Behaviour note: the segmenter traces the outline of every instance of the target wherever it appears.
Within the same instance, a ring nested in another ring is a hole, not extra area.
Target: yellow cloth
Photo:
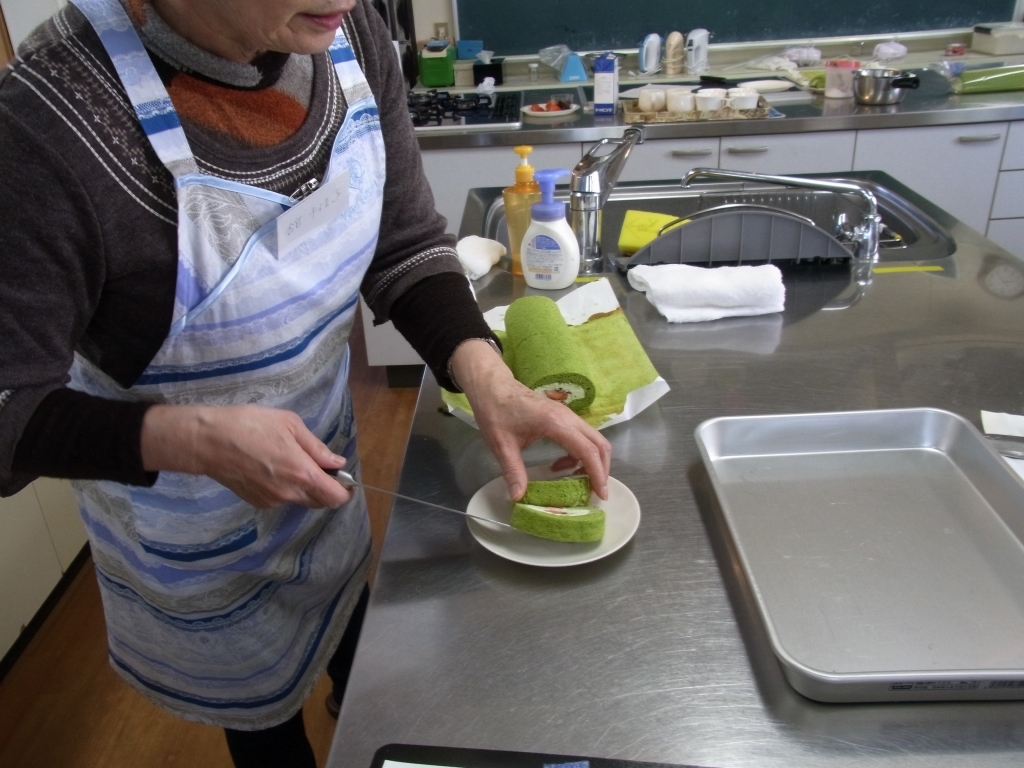
[[[682,225],[686,221],[677,221],[678,217],[657,213],[632,210],[627,210],[619,237],[618,244],[619,252],[624,255],[632,255],[659,236],[660,229],[673,222],[677,222],[676,226]],[[674,229],[674,225],[664,230]]]
[[[569,326],[569,330],[587,361],[597,394],[591,406],[579,415],[591,425],[597,427],[625,409],[626,396],[631,392],[656,381],[658,374],[632,329],[623,311],[618,309],[607,314],[596,316],[581,325]],[[445,403],[468,413],[472,412],[465,395],[451,393],[442,389],[442,398]],[[506,363],[512,363],[506,356]]]

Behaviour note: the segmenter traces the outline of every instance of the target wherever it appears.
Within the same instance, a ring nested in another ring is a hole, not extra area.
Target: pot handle
[[[920,78],[916,75],[904,75],[893,79],[890,83],[891,87],[898,88],[917,89],[920,85]]]

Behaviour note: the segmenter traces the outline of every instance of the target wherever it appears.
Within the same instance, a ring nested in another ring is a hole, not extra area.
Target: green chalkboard
[[[600,0],[517,0],[508,3],[495,0],[457,0],[460,38],[484,40],[484,47],[503,55],[535,53],[546,46],[562,43],[577,51],[635,48],[645,35],[654,31],[664,35],[675,29],[683,33],[700,26],[713,32],[712,43],[780,39],[811,39],[831,36],[902,32],[968,27],[978,23],[1011,20],[1015,0],[806,0],[786,3],[782,0]]]

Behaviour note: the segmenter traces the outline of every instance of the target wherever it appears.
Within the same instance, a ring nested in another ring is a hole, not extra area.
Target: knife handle
[[[341,485],[347,489],[355,487],[359,484],[349,473],[341,469],[325,469],[323,470],[329,475],[335,478]]]

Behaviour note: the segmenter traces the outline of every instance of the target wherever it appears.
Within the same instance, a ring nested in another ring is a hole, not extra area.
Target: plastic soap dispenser
[[[512,262],[512,275],[523,275],[521,248],[524,236],[531,220],[530,208],[532,204],[541,200],[540,188],[534,178],[534,167],[527,162],[533,147],[524,145],[513,148],[520,157],[520,163],[516,168],[514,184],[504,189],[503,195]]]
[[[541,189],[542,201],[532,204],[531,211],[532,221],[525,235],[523,243],[523,267],[525,280],[530,287],[553,290],[564,289],[571,285],[578,275],[580,264],[580,254],[577,240],[565,217],[566,203],[553,201],[555,182],[570,172],[563,169],[547,169],[535,172],[535,178]]]

